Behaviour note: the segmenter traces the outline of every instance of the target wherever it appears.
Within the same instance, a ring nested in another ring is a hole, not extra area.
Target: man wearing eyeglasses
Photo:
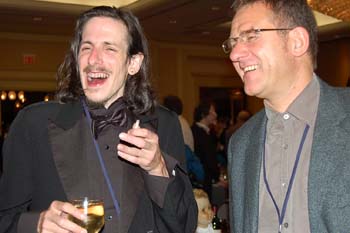
[[[233,64],[244,84],[246,95],[255,96],[264,100],[265,108],[254,116],[231,137],[229,148],[230,196],[231,226],[234,233],[248,233],[253,232],[266,233],[277,232],[302,233],[350,232],[350,94],[349,90],[330,87],[315,74],[317,51],[317,27],[312,11],[305,0],[236,0],[232,5],[234,13],[230,36],[222,45],[224,52],[228,53]]]

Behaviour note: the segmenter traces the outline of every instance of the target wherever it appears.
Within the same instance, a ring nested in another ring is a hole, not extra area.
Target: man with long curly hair
[[[147,44],[138,20],[129,12],[112,7],[100,6],[84,12],[77,21],[75,35],[68,53],[57,74],[58,82],[57,101],[35,104],[22,110],[14,121],[4,145],[4,172],[0,182],[0,232],[87,232],[67,218],[71,216],[84,220],[79,210],[68,201],[83,196],[104,199],[105,225],[101,232],[105,233],[144,232],[161,233],[172,232],[191,233],[196,229],[197,209],[189,179],[180,167],[184,164],[184,146],[180,126],[176,115],[157,105],[150,84],[148,73],[148,51]]]

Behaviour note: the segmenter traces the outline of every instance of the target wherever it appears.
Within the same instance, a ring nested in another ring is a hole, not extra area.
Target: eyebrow
[[[112,46],[119,47],[116,43],[107,41],[105,41],[104,40],[103,45]],[[85,44],[94,45],[94,43],[92,41],[88,40],[84,41],[81,41],[81,45]]]
[[[251,28],[244,30],[239,31],[238,35],[242,34],[243,33],[244,33],[256,30],[257,28],[256,29],[253,25]]]
[[[105,41],[103,44],[108,45],[110,45],[118,47],[118,45],[116,43],[112,42]]]

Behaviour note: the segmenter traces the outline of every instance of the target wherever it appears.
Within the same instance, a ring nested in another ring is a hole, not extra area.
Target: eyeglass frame
[[[272,28],[254,29],[255,28],[247,30],[241,32],[238,37],[231,37],[225,40],[222,44],[222,46],[221,46],[225,54],[229,54],[232,50],[237,44],[238,42],[245,43],[249,43],[254,41],[259,38],[259,33],[263,32],[272,31],[283,31],[292,30],[295,28]],[[250,38],[248,37],[249,33],[254,33],[254,38]],[[230,49],[228,50],[224,49],[227,47],[228,48],[227,44],[228,45],[230,45]],[[234,41],[235,42],[233,46],[232,45],[231,41]]]

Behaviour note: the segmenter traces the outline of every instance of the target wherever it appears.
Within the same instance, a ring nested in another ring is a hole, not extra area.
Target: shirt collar
[[[292,102],[288,108],[285,113],[279,113],[273,110],[268,104],[264,103],[266,110],[266,115],[268,119],[275,119],[278,115],[282,115],[288,113],[300,120],[302,120],[310,124],[314,121],[317,110],[320,91],[320,86],[316,74],[313,74],[313,78],[296,99]]]
[[[196,122],[196,125],[201,128],[205,130],[207,134],[210,134],[210,128],[206,125],[199,122]]]

